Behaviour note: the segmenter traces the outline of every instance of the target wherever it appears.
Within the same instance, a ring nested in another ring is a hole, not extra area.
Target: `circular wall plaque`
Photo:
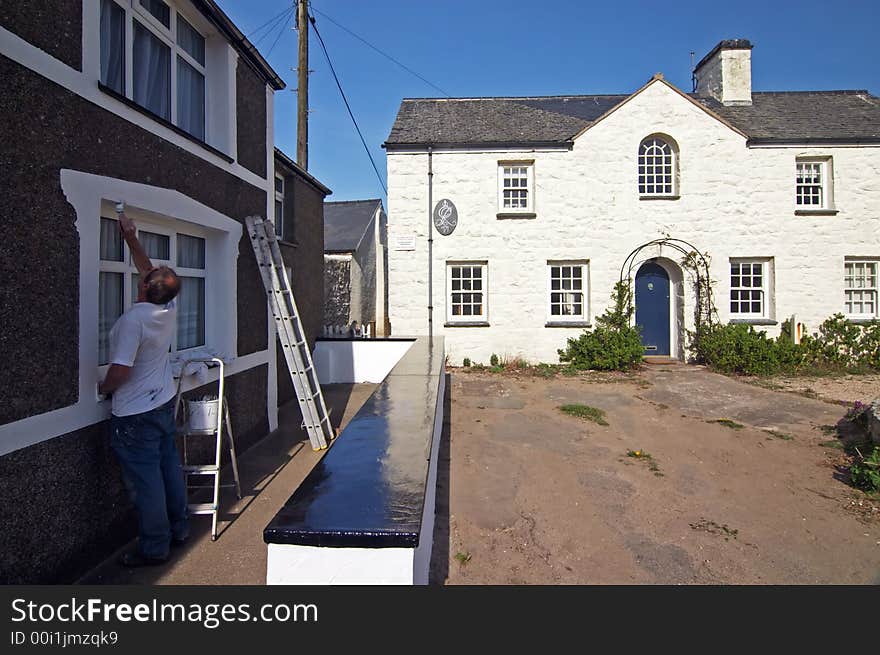
[[[440,234],[446,236],[450,235],[456,228],[458,220],[457,210],[454,204],[448,199],[442,199],[435,205],[433,213],[433,222],[435,227]]]

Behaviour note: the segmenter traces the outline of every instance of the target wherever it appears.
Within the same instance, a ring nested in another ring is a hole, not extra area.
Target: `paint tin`
[[[211,400],[188,400],[187,405],[189,420],[189,428],[192,430],[212,430],[216,429],[218,416],[219,400],[215,399]]]

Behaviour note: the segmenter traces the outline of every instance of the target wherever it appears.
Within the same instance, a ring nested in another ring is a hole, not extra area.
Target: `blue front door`
[[[649,261],[638,270],[635,282],[635,323],[641,327],[641,336],[646,355],[670,355],[670,283],[668,273],[659,265]]]

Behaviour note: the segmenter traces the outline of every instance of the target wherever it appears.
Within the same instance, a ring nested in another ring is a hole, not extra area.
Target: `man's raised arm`
[[[137,229],[134,221],[125,215],[123,211],[118,213],[120,231],[129,247],[132,257],[133,263],[142,277],[155,268],[137,237]]]

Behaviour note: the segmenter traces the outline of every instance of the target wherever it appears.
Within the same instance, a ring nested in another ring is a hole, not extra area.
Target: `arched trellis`
[[[632,279],[632,270],[638,260],[638,254],[645,249],[656,246],[661,247],[668,247],[682,254],[684,258],[683,266],[691,269],[696,278],[695,291],[696,297],[695,326],[697,330],[704,325],[708,326],[717,321],[717,314],[712,295],[708,260],[694,245],[684,240],[670,237],[663,237],[645,243],[632,250],[626,258],[621,266],[619,279],[621,283]]]

